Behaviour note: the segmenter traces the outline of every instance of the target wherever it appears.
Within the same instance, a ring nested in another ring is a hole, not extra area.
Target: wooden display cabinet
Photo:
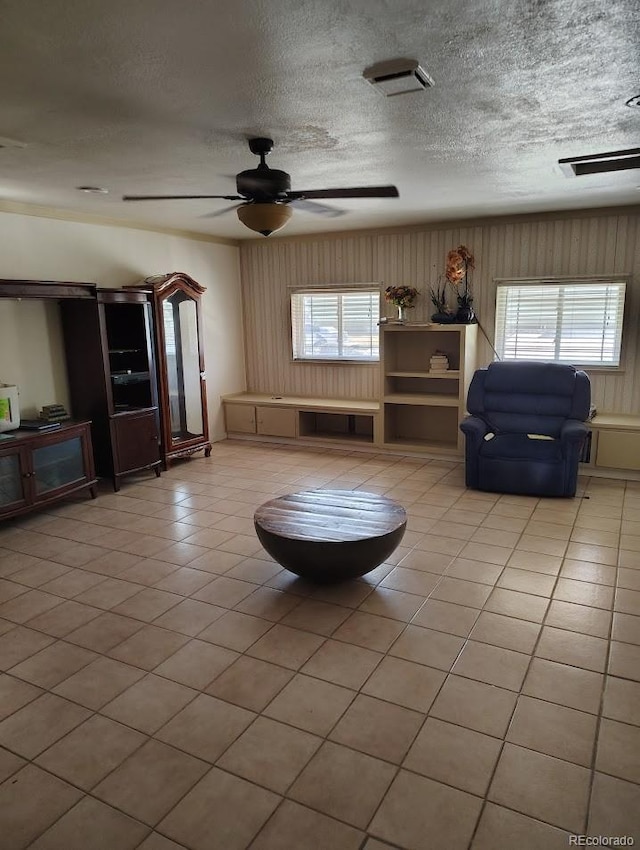
[[[187,275],[179,272],[146,279],[138,289],[144,290],[153,305],[155,350],[158,373],[159,405],[161,430],[161,452],[164,468],[174,459],[188,456],[203,449],[207,458],[211,454],[211,445],[208,434],[208,419],[201,311],[201,295],[207,290]]]
[[[39,432],[18,430],[8,433],[8,437],[0,442],[0,519],[28,512],[35,508],[49,504],[80,490],[89,489],[95,499],[97,482],[94,469],[90,426],[90,422],[67,423],[46,432]]]

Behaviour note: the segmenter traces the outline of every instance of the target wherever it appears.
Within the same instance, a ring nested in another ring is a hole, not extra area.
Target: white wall
[[[224,422],[219,398],[221,394],[243,390],[245,386],[244,355],[238,247],[185,236],[100,224],[0,212],[0,278],[13,279],[91,282],[103,287],[118,287],[137,283],[147,276],[177,271],[185,272],[208,289],[202,298],[210,432],[212,440],[224,438]],[[22,415],[33,416],[43,404],[58,402],[68,405],[68,392],[58,307],[54,302],[0,300],[0,382],[19,384]]]

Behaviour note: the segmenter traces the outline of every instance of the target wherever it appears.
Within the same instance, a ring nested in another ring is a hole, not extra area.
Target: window
[[[584,366],[619,366],[626,281],[619,279],[592,279],[588,280],[562,280],[498,281],[496,303],[495,347],[500,360],[549,360]]]
[[[379,341],[378,326],[380,307],[380,293],[378,288],[306,291],[294,292],[291,297],[292,341],[294,360],[327,360],[369,362],[379,360]]]

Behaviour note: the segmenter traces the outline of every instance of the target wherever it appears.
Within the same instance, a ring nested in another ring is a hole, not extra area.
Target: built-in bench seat
[[[380,403],[375,400],[360,400],[265,394],[244,392],[222,396],[227,433],[231,436],[298,439],[308,441],[369,445],[383,447],[380,425]],[[583,472],[591,470],[596,474],[609,469],[614,476],[617,470],[629,472],[634,479],[640,471],[640,416],[602,412],[597,414],[588,424],[593,433],[589,464],[583,464]]]
[[[380,402],[373,400],[359,400],[297,396],[285,396],[244,392],[222,396],[227,434],[235,436],[248,435],[352,443],[373,444],[378,442],[378,425]]]
[[[616,470],[623,470],[640,471],[640,416],[602,412],[597,414],[588,424],[592,431],[591,464],[597,469],[602,468]]]

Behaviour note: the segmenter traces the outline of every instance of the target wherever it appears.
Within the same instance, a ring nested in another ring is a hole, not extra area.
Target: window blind
[[[378,289],[372,290],[355,290],[294,292],[291,296],[291,314],[293,358],[299,360],[341,360],[374,361],[379,360],[379,342],[378,327],[380,304],[380,294]]]
[[[496,304],[495,347],[499,358],[507,360],[550,360],[584,366],[619,366],[620,356],[626,281],[611,280],[570,281],[498,282]]]

